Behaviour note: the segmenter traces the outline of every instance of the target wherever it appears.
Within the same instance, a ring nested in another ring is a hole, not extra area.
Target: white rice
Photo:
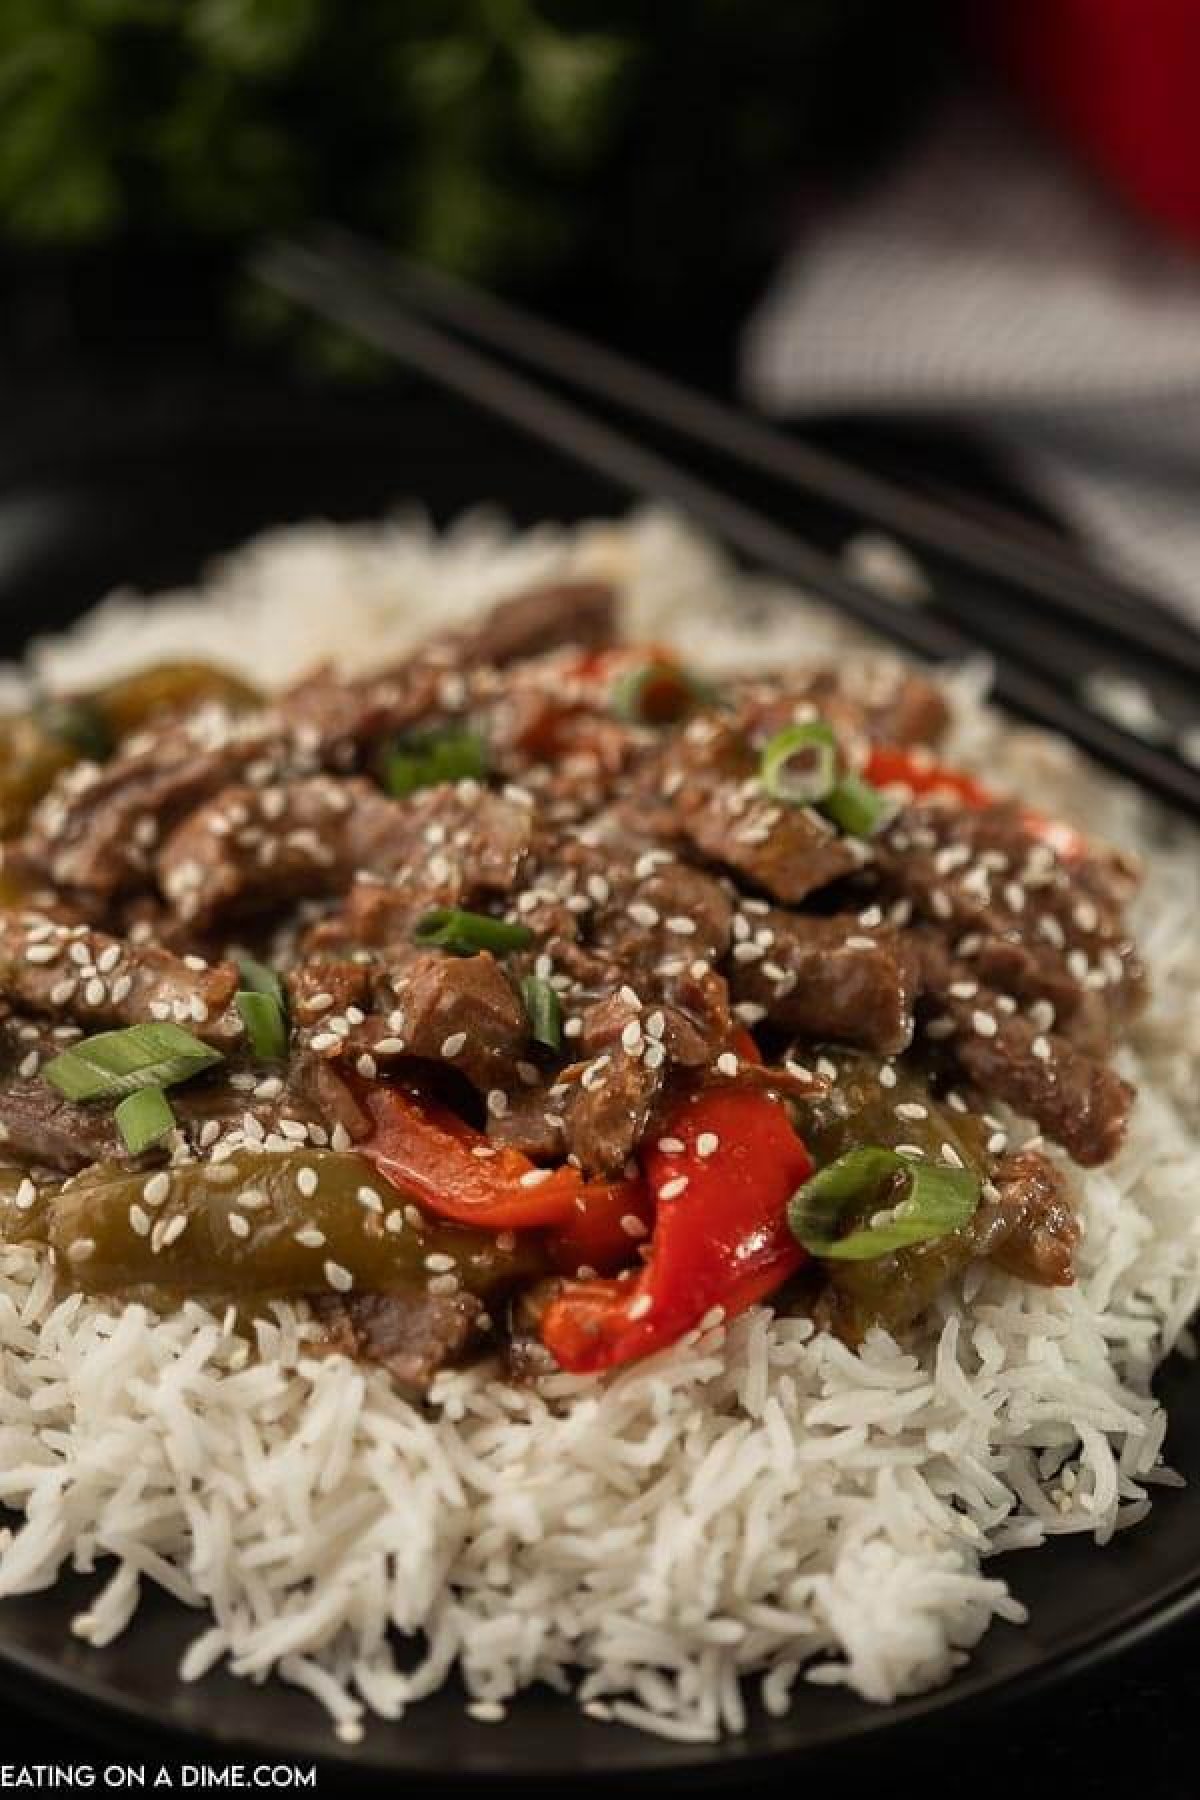
[[[219,1662],[252,1679],[271,1671],[311,1693],[350,1739],[371,1712],[395,1718],[460,1668],[476,1718],[495,1720],[520,1690],[538,1679],[572,1692],[589,1713],[691,1741],[742,1729],[748,1676],[770,1712],[785,1713],[795,1680],[845,1684],[877,1703],[944,1681],[996,1617],[1020,1621],[1023,1610],[983,1562],[990,1553],[1081,1530],[1101,1541],[1145,1516],[1154,1484],[1173,1479],[1160,1461],[1166,1424],[1149,1379],[1200,1301],[1200,1150],[1188,1116],[1200,1061],[1200,860],[1190,834],[1167,835],[1142,798],[1085,770],[1060,744],[1000,727],[980,703],[987,670],[964,669],[950,679],[962,712],[955,751],[1120,843],[1154,852],[1138,925],[1155,977],[1155,1000],[1122,1064],[1142,1090],[1128,1143],[1115,1164],[1080,1181],[1086,1232],[1078,1286],[1049,1293],[988,1270],[972,1270],[905,1349],[877,1332],[859,1353],[761,1309],[603,1382],[560,1376],[533,1393],[478,1370],[442,1376],[427,1408],[400,1399],[383,1374],[312,1354],[303,1311],[280,1304],[259,1328],[257,1356],[198,1304],[167,1317],[54,1295],[50,1270],[29,1252],[0,1252],[0,1501],[25,1511],[20,1530],[0,1536],[0,1597],[46,1588],[64,1567],[103,1568],[108,1580],[74,1629],[102,1645],[131,1623],[143,1582],[159,1583],[202,1612],[180,1676],[195,1680]],[[163,655],[208,655],[284,682],[324,657],[375,668],[431,626],[459,618],[525,581],[569,570],[612,573],[627,583],[630,630],[680,641],[699,663],[767,666],[858,642],[826,613],[731,572],[709,546],[653,513],[627,524],[509,536],[499,521],[475,516],[440,540],[413,517],[373,529],[294,528],[259,539],[218,570],[202,597],[180,593],[151,608],[127,595],[106,602],[71,637],[38,646],[40,671],[59,682],[84,682]],[[390,1633],[415,1637],[424,1650],[415,1667],[394,1661]]]

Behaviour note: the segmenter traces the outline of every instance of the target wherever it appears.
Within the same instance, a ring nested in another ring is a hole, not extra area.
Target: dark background
[[[738,328],[793,229],[897,155],[937,99],[970,65],[955,7],[924,0],[667,0],[572,4],[511,0],[394,5],[377,0],[5,0],[0,22],[0,650],[62,623],[118,580],[151,586],[193,577],[206,558],[269,521],[309,515],[368,517],[409,493],[430,497],[440,515],[494,491],[503,455],[506,498],[519,522],[612,505],[614,497],[530,447],[515,459],[496,428],[267,302],[243,274],[245,253],[263,234],[330,217],[487,284],[720,392],[733,386]],[[1192,1727],[1200,1692],[1194,1633],[1184,1627],[1051,1695],[909,1729],[847,1752],[810,1759],[772,1784],[781,1793],[803,1783],[877,1793],[935,1788],[972,1796],[1111,1791],[1127,1764],[1146,1795],[1194,1794]],[[105,1741],[91,1720],[44,1722],[27,1696],[7,1695],[2,1762],[172,1756],[172,1747]],[[998,478],[968,445],[829,423],[823,436],[914,481],[946,474],[992,494]]]

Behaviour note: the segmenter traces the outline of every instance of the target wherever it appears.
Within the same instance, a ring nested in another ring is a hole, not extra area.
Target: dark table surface
[[[192,577],[206,558],[270,521],[309,516],[369,517],[409,492],[428,495],[439,518],[492,491],[501,446],[493,429],[410,387],[332,394],[226,369],[135,375],[125,366],[59,382],[12,377],[0,447],[0,653],[12,653],[32,628],[54,629],[119,580],[150,587]],[[1025,1795],[1109,1793],[1132,1772],[1140,1795],[1172,1800],[1200,1792],[1200,1628],[1183,1624],[1109,1664],[1035,1698],[1002,1701],[983,1717],[956,1720],[953,1711],[855,1747],[790,1764],[756,1789],[783,1794],[828,1775],[843,1789],[876,1795],[942,1791],[976,1800]],[[143,1764],[149,1788],[158,1769],[199,1763],[218,1775],[228,1760],[177,1740],[138,1740],[125,1726],[41,1712],[41,1701],[9,1696],[3,1702],[0,1787],[13,1785],[21,1768]],[[611,508],[614,496],[536,451],[525,450],[506,497],[518,522]],[[895,467],[897,457],[996,494],[996,476],[959,445],[897,444],[893,437],[855,446]],[[319,1792],[366,1791],[368,1781],[330,1768],[318,1771]]]

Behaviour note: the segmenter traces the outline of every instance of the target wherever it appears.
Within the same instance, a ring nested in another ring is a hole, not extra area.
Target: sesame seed
[[[634,1321],[639,1320],[646,1316],[652,1309],[652,1299],[650,1295],[644,1294],[636,1297],[630,1304],[628,1310],[628,1318]]]
[[[924,1119],[928,1117],[928,1108],[919,1102],[906,1101],[897,1103],[894,1108],[895,1113],[898,1118],[911,1121]]]
[[[314,1226],[309,1225],[296,1230],[293,1235],[295,1242],[306,1248],[318,1249],[324,1247],[326,1241],[325,1234]]]
[[[318,1185],[318,1177],[314,1168],[304,1166],[297,1173],[295,1179],[297,1189],[303,1197],[310,1198],[315,1195]]]
[[[238,1212],[231,1211],[227,1217],[228,1226],[232,1234],[240,1240],[249,1237],[251,1229],[250,1222]]]
[[[735,1077],[739,1072],[739,1059],[733,1052],[727,1051],[722,1053],[717,1057],[715,1066],[719,1073],[728,1077]]]
[[[142,1188],[142,1198],[146,1205],[155,1208],[161,1205],[168,1197],[170,1189],[169,1175],[161,1169],[147,1179]]]
[[[369,1211],[377,1213],[382,1213],[384,1209],[382,1199],[376,1189],[364,1184],[357,1189],[356,1198],[359,1204]]]
[[[696,1152],[699,1157],[706,1158],[714,1154],[719,1147],[720,1142],[719,1137],[716,1133],[709,1131],[698,1134],[695,1143]]]
[[[981,1010],[975,1010],[972,1015],[972,1023],[974,1031],[979,1035],[986,1038],[994,1037],[998,1029],[997,1022],[993,1016]]]
[[[1040,1033],[1033,1041],[1031,1045],[1032,1054],[1039,1060],[1044,1062],[1050,1060],[1052,1055],[1051,1046],[1048,1039]]]
[[[487,1098],[487,1110],[493,1116],[499,1118],[503,1117],[507,1114],[509,1107],[509,1099],[504,1090],[497,1088],[489,1091]]]
[[[354,1285],[353,1274],[343,1266],[332,1260],[326,1260],[324,1264],[324,1276],[329,1286],[339,1292],[348,1292]]]
[[[523,1173],[519,1179],[519,1185],[524,1188],[533,1188],[541,1185],[552,1176],[553,1170],[545,1168],[534,1168]]]
[[[686,1147],[682,1139],[674,1136],[662,1136],[657,1141],[657,1147],[660,1152],[670,1155],[682,1153]]]
[[[465,1030],[448,1035],[443,1041],[440,1048],[440,1055],[445,1059],[451,1059],[459,1054],[466,1044],[466,1035]]]
[[[164,1223],[161,1239],[162,1248],[169,1247],[177,1242],[184,1234],[188,1227],[189,1221],[189,1214],[180,1214]]]
[[[685,1174],[670,1179],[658,1189],[658,1197],[662,1200],[670,1200],[679,1196],[685,1191],[689,1183],[689,1179]]]

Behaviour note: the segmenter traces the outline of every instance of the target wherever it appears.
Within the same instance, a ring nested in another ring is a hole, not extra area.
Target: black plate
[[[1194,1371],[1176,1360],[1164,1372],[1159,1388],[1173,1415],[1167,1454],[1191,1485],[1162,1491],[1149,1520],[1102,1551],[1077,1536],[993,1564],[1032,1611],[1027,1627],[993,1627],[963,1672],[945,1688],[881,1710],[841,1691],[800,1686],[787,1719],[754,1718],[745,1736],[713,1746],[678,1745],[591,1721],[543,1689],[524,1695],[501,1726],[477,1724],[462,1713],[462,1695],[448,1689],[395,1725],[373,1724],[359,1746],[338,1745],[316,1703],[276,1683],[255,1687],[218,1674],[187,1688],[174,1679],[179,1655],[202,1621],[162,1596],[148,1594],[133,1629],[103,1652],[72,1640],[68,1626],[93,1584],[74,1577],[52,1591],[0,1604],[0,1652],[5,1696],[73,1728],[107,1719],[122,1732],[174,1733],[229,1750],[255,1750],[289,1760],[334,1759],[366,1772],[390,1770],[443,1780],[484,1777],[531,1781],[573,1778],[739,1779],[798,1753],[865,1740],[920,1720],[959,1718],[986,1702],[1025,1695],[1114,1655],[1200,1606],[1200,1428]],[[36,432],[0,455],[0,652],[13,655],[31,632],[58,628],[118,580],[148,587],[194,577],[204,559],[268,523],[313,516],[371,518],[399,499],[418,495],[443,520],[484,494],[496,499],[521,522],[610,510],[614,497],[595,483],[445,402],[411,390],[331,402],[328,396],[265,393],[225,383],[217,405],[207,388],[184,387],[170,404],[138,405],[132,396],[100,421],[39,445]]]

